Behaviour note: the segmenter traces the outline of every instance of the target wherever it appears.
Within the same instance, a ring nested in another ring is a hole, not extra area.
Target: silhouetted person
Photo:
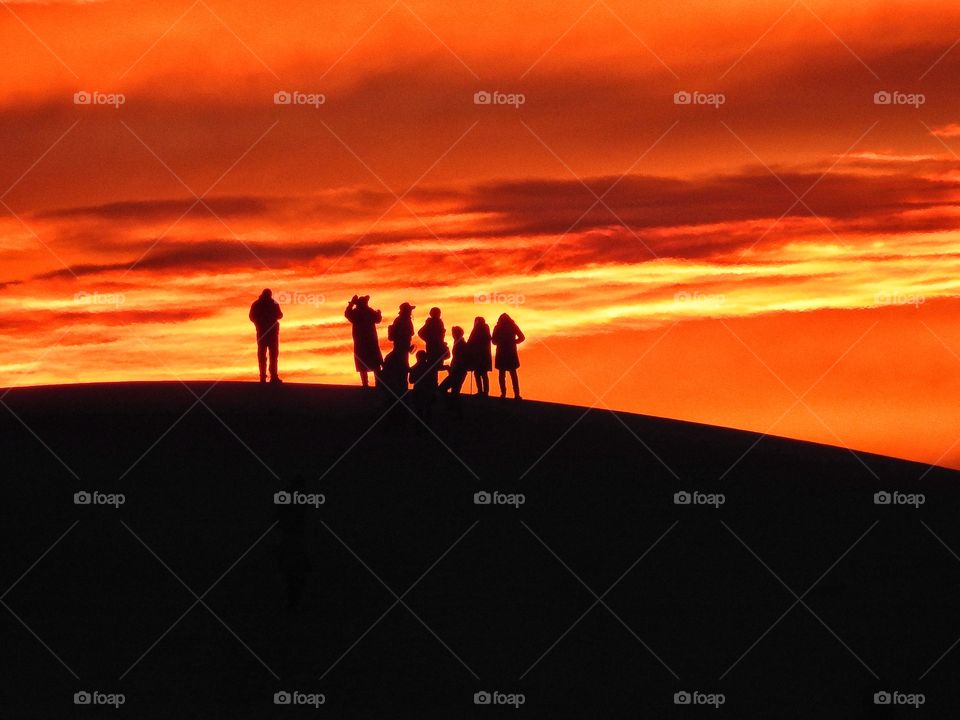
[[[388,352],[385,358],[380,378],[378,384],[382,386],[384,403],[389,407],[394,406],[398,401],[402,401],[408,389],[409,359],[409,347],[407,350],[395,349]]]
[[[413,388],[412,394],[414,411],[425,423],[429,424],[432,412],[432,406],[437,393],[437,372],[435,367],[431,365],[426,351],[421,350],[416,353],[416,363],[410,368],[409,375]]]
[[[497,346],[495,361],[495,366],[499,372],[499,379],[500,397],[504,398],[506,393],[505,373],[509,372],[511,377],[515,399],[521,400],[517,371],[520,366],[517,345],[525,341],[525,336],[508,314],[502,313],[491,335],[492,343]]]
[[[278,384],[282,382],[278,374],[279,328],[279,320],[284,316],[278,304],[272,297],[271,289],[264,289],[258,299],[252,303],[249,313],[249,319],[254,323],[257,333],[257,353],[259,369],[260,383],[266,382],[267,356],[269,350],[269,367],[271,382]]]
[[[436,355],[439,354],[439,349],[445,338],[445,328],[441,316],[441,310],[437,307],[433,307],[429,312],[429,316],[419,331],[418,336],[425,342],[428,355],[432,354]]]
[[[439,387],[439,392],[444,393],[450,391],[451,404],[458,415],[462,413],[460,398],[461,389],[468,373],[469,361],[469,349],[465,340],[463,328],[455,326],[451,330],[454,341],[451,360],[448,370],[448,374]]]
[[[483,317],[476,317],[473,328],[467,342],[469,362],[469,368],[473,371],[477,386],[477,393],[484,396],[489,394],[489,373],[492,368],[491,335],[489,326]]]
[[[383,358],[380,350],[376,326],[382,319],[382,313],[369,307],[369,296],[359,297],[355,294],[347,305],[344,315],[352,325],[352,334],[354,346],[355,368],[359,372],[363,388],[369,387],[369,373],[373,373],[375,377],[379,376],[383,362]]]
[[[434,373],[438,373],[444,354],[450,352],[444,341],[445,337],[445,328],[441,316],[441,310],[437,307],[432,307],[429,316],[417,334],[424,342],[428,360],[432,367]]]
[[[412,339],[414,335],[412,312],[416,307],[406,302],[399,306],[398,315],[388,329],[388,340],[393,343],[394,350],[401,350],[407,367],[409,367],[409,361],[407,356],[412,350]]]

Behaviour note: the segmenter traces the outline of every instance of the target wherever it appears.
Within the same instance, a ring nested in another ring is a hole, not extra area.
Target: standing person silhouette
[[[415,306],[405,302],[399,306],[398,315],[388,328],[387,336],[389,341],[393,343],[393,349],[385,356],[382,374],[383,398],[387,407],[394,407],[405,395],[408,389],[408,379],[410,367],[409,360],[409,355],[413,349],[412,340],[414,333],[412,314]]]
[[[399,307],[398,315],[388,329],[388,340],[393,343],[394,349],[401,352],[406,359],[405,362],[406,367],[409,368],[409,360],[407,357],[412,350],[412,339],[414,335],[412,312],[416,307],[404,301]]]
[[[525,336],[516,324],[508,314],[502,313],[491,335],[492,343],[497,346],[495,361],[495,366],[499,372],[499,379],[500,397],[504,398],[506,393],[505,373],[510,372],[515,400],[521,400],[517,371],[520,366],[517,345],[525,341]]]
[[[257,354],[259,370],[260,383],[266,383],[267,355],[269,350],[269,367],[271,379],[271,383],[278,384],[282,383],[278,373],[279,329],[279,321],[283,316],[280,306],[272,297],[272,290],[264,289],[257,300],[252,303],[248,317],[254,323],[257,334]]]
[[[489,394],[489,373],[492,368],[491,345],[491,335],[489,326],[483,317],[476,317],[473,328],[467,341],[469,364],[469,369],[473,371],[477,386],[477,394],[485,396]]]
[[[440,367],[444,358],[449,357],[449,349],[444,341],[445,337],[445,328],[441,316],[441,309],[433,306],[429,312],[429,316],[417,335],[424,341],[428,367],[433,376],[433,384],[437,385]]]
[[[382,319],[381,311],[369,308],[369,296],[360,296],[354,295],[347,305],[344,315],[352,325],[352,333],[354,348],[355,368],[359,372],[363,388],[369,387],[369,372],[373,373],[375,378],[379,378],[380,371],[383,364],[383,359],[380,349],[376,326]]]

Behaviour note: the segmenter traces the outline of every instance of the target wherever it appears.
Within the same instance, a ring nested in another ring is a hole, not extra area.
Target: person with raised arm
[[[374,378],[379,378],[380,373],[383,363],[376,326],[382,319],[381,311],[372,309],[369,305],[369,296],[360,296],[354,295],[347,305],[344,315],[351,324],[354,349],[355,368],[359,372],[363,388],[369,387],[369,373],[373,372]]]

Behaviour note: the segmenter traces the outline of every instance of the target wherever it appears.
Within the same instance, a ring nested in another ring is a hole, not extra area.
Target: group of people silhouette
[[[424,344],[424,348],[416,352],[414,365],[410,366],[410,355],[415,351],[413,310],[417,307],[404,301],[399,307],[397,316],[388,327],[387,338],[393,349],[384,356],[381,351],[377,326],[383,319],[381,311],[370,307],[370,297],[354,295],[347,304],[344,315],[352,327],[355,366],[363,387],[370,387],[370,375],[383,391],[387,403],[404,399],[412,384],[412,405],[422,419],[429,420],[432,406],[438,396],[447,395],[458,413],[461,389],[468,376],[473,373],[477,395],[489,396],[489,374],[494,367],[498,372],[500,397],[505,399],[507,392],[506,376],[510,376],[514,399],[521,399],[518,375],[520,364],[517,346],[526,339],[516,322],[506,313],[501,314],[492,332],[484,317],[476,317],[468,338],[460,325],[451,327],[452,349],[446,340],[446,330],[439,307],[433,307],[416,335]],[[278,373],[279,323],[284,314],[269,289],[264,289],[250,309],[249,316],[257,330],[257,354],[261,384],[267,382],[268,368],[271,383],[282,383]],[[440,371],[446,371],[446,377],[440,381]]]
[[[376,325],[382,321],[382,312],[369,306],[369,296],[354,295],[347,304],[344,314],[352,326],[355,366],[364,387],[368,387],[371,373],[386,392],[386,399],[403,397],[412,383],[412,400],[414,408],[423,419],[429,419],[432,404],[438,395],[448,393],[455,401],[455,407],[459,410],[458,398],[468,374],[473,373],[479,395],[489,395],[489,373],[494,366],[499,372],[500,397],[506,397],[506,374],[510,375],[514,397],[521,399],[517,371],[520,365],[517,345],[525,340],[525,336],[509,315],[502,313],[492,333],[484,317],[476,317],[469,339],[460,325],[451,327],[452,349],[446,340],[446,330],[439,307],[431,308],[425,322],[416,334],[424,344],[424,349],[416,352],[414,365],[409,365],[410,354],[415,351],[413,311],[416,307],[407,302],[400,304],[397,316],[387,329],[387,338],[393,347],[384,358],[381,353]],[[439,375],[443,369],[448,373],[441,383]],[[496,345],[496,357],[492,358],[492,345]]]

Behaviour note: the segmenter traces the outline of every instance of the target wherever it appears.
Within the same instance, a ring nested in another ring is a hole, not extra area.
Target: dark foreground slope
[[[834,448],[673,421],[542,403],[467,398],[461,423],[441,410],[430,433],[405,413],[383,420],[379,396],[355,388],[198,383],[102,385],[17,389],[3,396],[0,411],[0,456],[3,460],[0,676],[0,718],[261,718],[314,717],[698,717],[873,717],[879,709],[894,717],[904,710],[874,707],[874,692],[924,693],[926,714],[943,717],[960,703],[960,649],[947,652],[960,636],[960,476],[951,471]],[[276,506],[273,494],[299,482],[301,492],[325,496],[319,508]],[[274,705],[274,693],[284,690],[325,695],[320,709]],[[679,691],[724,694],[721,711],[674,704]],[[74,692],[123,693],[122,708],[73,705]],[[521,709],[474,705],[480,691],[524,695]],[[676,505],[676,492],[723,493],[722,507]],[[474,504],[475,492],[523,493],[523,506]],[[923,493],[924,505],[876,505],[874,492]],[[124,495],[121,507],[74,504],[79,491]]]

